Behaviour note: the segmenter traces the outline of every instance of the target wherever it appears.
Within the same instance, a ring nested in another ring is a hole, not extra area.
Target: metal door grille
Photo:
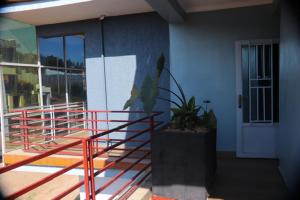
[[[278,86],[278,44],[270,43],[249,43],[242,46],[241,56],[242,60],[242,64],[243,94],[243,121],[248,123],[272,123],[277,120],[278,110]],[[274,100],[276,101],[274,105]]]

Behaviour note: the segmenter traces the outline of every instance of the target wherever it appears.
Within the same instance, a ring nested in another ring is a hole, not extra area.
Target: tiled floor
[[[215,182],[209,190],[210,197],[218,199],[231,200],[285,200],[286,198],[287,190],[278,169],[278,161],[269,159],[241,159],[235,158],[234,154],[230,153],[219,153],[218,158],[218,167]]]

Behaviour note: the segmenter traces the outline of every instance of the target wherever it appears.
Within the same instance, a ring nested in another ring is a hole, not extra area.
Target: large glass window
[[[36,31],[34,26],[17,21],[3,17],[0,17],[0,62],[20,63],[31,64],[37,64],[37,54],[36,35]]]
[[[52,38],[41,38],[39,42],[40,42],[40,58],[41,64],[45,66],[60,67],[64,68],[64,60],[63,41],[63,37],[56,37]]]
[[[67,75],[68,85],[69,101],[71,102],[75,102],[82,101],[86,99],[86,87],[85,83],[86,83],[85,79],[85,75],[82,71],[78,70],[68,70]]]
[[[3,81],[4,85],[3,92],[4,97],[4,101],[6,101],[4,111],[5,113],[14,109],[19,108],[31,106],[39,106],[39,86],[38,73],[38,69],[33,67],[2,67]]]
[[[84,35],[71,35],[67,36],[56,37],[46,38],[39,38],[40,52],[40,59],[43,66],[42,71],[43,99],[44,105],[54,104],[59,103],[65,103],[67,98],[69,102],[85,101],[86,97],[85,67],[84,46]]]
[[[65,74],[64,70],[53,69],[49,68],[43,68],[42,71],[43,95],[43,99],[44,105],[47,105],[61,103],[66,103],[66,99]]]
[[[83,36],[81,35],[75,35],[71,36],[67,36],[65,37],[66,49],[66,62],[67,68],[84,69],[84,43]]]

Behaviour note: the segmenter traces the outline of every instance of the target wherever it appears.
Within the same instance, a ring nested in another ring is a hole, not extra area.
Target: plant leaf
[[[124,110],[133,105],[139,96],[139,92],[136,86],[134,85],[131,91],[131,96],[126,102],[123,107],[123,111]]]
[[[164,68],[165,60],[165,58],[163,54],[161,54],[161,55],[157,61],[157,64],[156,68],[157,72],[157,75],[159,78]]]
[[[152,111],[155,105],[157,96],[158,96],[158,79],[152,79],[150,75],[147,75],[143,82],[140,95],[141,100],[143,104],[144,110],[147,114],[150,114]]]
[[[188,107],[190,110],[194,110],[195,108],[195,98],[196,97],[192,96],[189,101],[188,103]]]
[[[183,90],[180,84],[178,83],[177,82],[177,86],[180,92],[184,102],[186,102],[186,98]]]
[[[197,116],[198,112],[203,108],[200,106],[198,107],[196,107],[194,111]]]
[[[181,110],[180,108],[171,108],[171,110],[174,114],[174,115],[178,114]]]

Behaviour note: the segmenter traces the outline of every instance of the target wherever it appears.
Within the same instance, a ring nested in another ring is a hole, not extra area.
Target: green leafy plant
[[[124,110],[131,106],[140,98],[143,105],[144,111],[149,114],[151,113],[156,103],[157,99],[170,102],[170,103],[175,106],[171,108],[172,114],[173,112],[171,123],[173,128],[182,129],[194,129],[200,126],[211,128],[216,128],[216,119],[214,114],[212,110],[207,111],[207,106],[211,101],[204,101],[205,109],[201,106],[197,106],[195,98],[193,95],[188,101],[181,86],[177,81],[168,68],[165,67],[165,59],[163,54],[158,58],[156,69],[156,73],[154,77],[147,75],[144,80],[141,87],[141,91],[134,85],[131,92],[131,97],[128,99],[123,108]],[[159,80],[164,70],[171,78],[174,82],[180,94],[178,94],[171,90],[167,88],[161,87],[159,85]],[[179,100],[175,101],[168,99],[163,98],[158,95],[160,90],[168,92]],[[199,114],[202,109],[203,113],[201,115]]]

